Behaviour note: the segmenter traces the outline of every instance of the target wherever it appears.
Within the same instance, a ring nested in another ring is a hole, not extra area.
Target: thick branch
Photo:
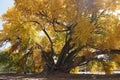
[[[51,54],[51,56],[52,58],[54,54],[53,43],[53,42],[46,30],[42,28],[42,30],[45,34],[50,42],[51,46],[51,52],[52,50]],[[42,27],[42,25],[37,21],[29,21],[32,22],[36,23]]]
[[[96,53],[96,55],[103,54],[120,54],[120,50],[113,49],[109,50],[98,50],[92,53]]]
[[[120,54],[120,50],[110,50],[110,53],[113,54]]]
[[[52,58],[54,54],[53,43],[53,42],[49,35],[45,29],[43,29],[44,34],[45,33],[49,40],[51,44],[51,49],[52,53],[51,51],[51,56]]]
[[[96,56],[94,56],[88,59],[89,58],[85,58],[85,56],[78,57],[75,62],[74,60],[73,62],[73,60],[76,56],[75,57],[75,53],[77,53],[75,49],[74,51],[70,52],[72,53],[68,55],[65,62],[66,62],[67,68],[69,70],[77,66],[81,66],[89,63],[89,61],[95,60],[99,60],[100,59],[96,57],[97,55],[104,54],[120,54],[120,50],[108,50],[110,51],[106,50],[102,51],[103,50],[96,50],[96,52],[90,53],[93,54],[95,53]],[[72,63],[71,64],[71,62],[72,62]]]
[[[69,39],[65,44],[62,49],[59,57],[57,62],[57,66],[59,66],[63,61],[66,56],[66,55],[69,51],[70,46],[69,46],[71,39]]]
[[[40,50],[41,48],[41,52],[44,59],[48,67],[52,67],[54,65],[54,61],[53,58],[48,54],[50,53],[45,52],[41,45],[37,44],[35,45],[37,45]]]

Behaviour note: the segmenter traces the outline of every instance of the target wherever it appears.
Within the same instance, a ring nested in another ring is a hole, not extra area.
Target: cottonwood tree
[[[18,55],[19,55],[18,59],[18,63],[21,70],[26,69],[24,65],[29,65],[27,64],[35,65],[31,67],[35,69],[37,68],[35,67],[39,62],[39,67],[40,71],[51,72],[49,73],[56,72],[63,72],[68,73],[75,68],[75,67],[85,65],[83,64],[88,64],[90,71],[95,71],[99,68],[95,66],[101,66],[101,71],[104,71],[108,73],[112,73],[109,71],[112,70],[116,68],[119,68],[120,48],[119,43],[120,45],[120,35],[119,37],[120,29],[120,21],[118,17],[118,16],[113,15],[112,13],[119,9],[120,1],[118,0],[28,0],[30,1],[24,0],[14,0],[15,2],[13,7],[8,9],[6,13],[2,15],[2,20],[5,21],[3,25],[3,29],[0,34],[1,37],[0,40],[2,46],[5,42],[9,42],[12,44],[9,48],[9,53],[12,57],[13,54]],[[96,58],[101,54],[105,55],[101,58]],[[37,63],[37,58],[39,60]],[[113,67],[113,66],[117,66],[118,67]]]

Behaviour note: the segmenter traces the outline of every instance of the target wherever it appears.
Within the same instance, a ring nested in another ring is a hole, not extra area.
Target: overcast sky
[[[8,7],[9,7],[13,6],[14,2],[14,0],[0,0],[0,16],[7,11]],[[2,23],[0,19],[0,29],[2,29]]]

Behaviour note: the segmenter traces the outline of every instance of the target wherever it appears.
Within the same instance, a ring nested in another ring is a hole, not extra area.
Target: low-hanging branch
[[[98,50],[92,53],[101,54],[120,54],[120,50],[114,49],[110,49],[112,50]]]

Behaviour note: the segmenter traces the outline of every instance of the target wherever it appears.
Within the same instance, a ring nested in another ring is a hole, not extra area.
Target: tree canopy
[[[43,71],[52,72],[56,71],[61,72],[70,72],[74,71],[75,67],[80,66],[87,64],[87,67],[89,71],[104,71],[107,73],[111,73],[112,70],[119,69],[120,67],[120,60],[119,62],[120,56],[120,35],[119,37],[120,31],[120,22],[119,15],[113,15],[114,12],[120,9],[120,0],[28,0],[30,1],[24,0],[14,0],[15,2],[13,7],[9,8],[7,12],[3,14],[1,18],[4,22],[3,27],[3,29],[0,34],[0,43],[2,47],[5,43],[10,42],[11,46],[7,50],[9,55],[14,62],[16,66],[16,70],[20,72],[21,71],[27,70],[29,65],[30,70],[34,72],[39,72]],[[103,57],[99,58],[99,55],[103,55]]]

